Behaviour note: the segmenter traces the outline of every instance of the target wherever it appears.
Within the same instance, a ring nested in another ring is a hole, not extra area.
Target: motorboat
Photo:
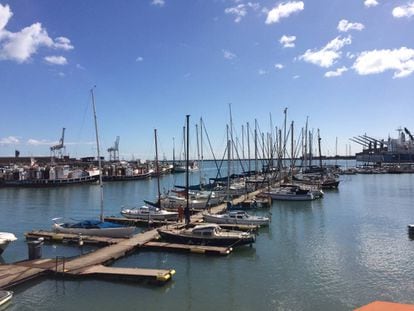
[[[5,305],[10,302],[13,296],[13,292],[12,291],[0,290],[0,307]],[[1,309],[3,309],[2,307]]]
[[[144,205],[140,207],[130,208],[122,208],[121,213],[124,217],[132,219],[151,220],[165,221],[170,220],[178,220],[178,212],[172,211],[168,211],[158,208],[154,206],[148,206]]]
[[[93,236],[100,236],[116,238],[121,238],[130,237],[134,232],[136,228],[131,226],[126,226],[106,221],[94,220],[85,220],[78,222],[57,222],[62,218],[55,218],[52,226],[52,230],[57,233],[79,234]]]
[[[169,242],[187,244],[197,244],[217,246],[237,246],[255,243],[255,235],[252,233],[233,230],[228,230],[222,229],[218,224],[201,224],[191,228],[184,228],[180,229],[174,228],[162,228],[158,229],[158,232],[163,239]]]
[[[269,191],[263,192],[264,194],[268,195],[274,200],[298,201],[308,201],[316,199],[314,195],[311,190],[302,189],[298,186],[292,186],[290,187],[283,187],[270,189]]]
[[[13,233],[4,232],[0,232],[0,255],[1,255],[10,243],[18,239],[16,237]]]
[[[207,213],[203,214],[203,221],[207,222],[219,224],[233,224],[252,225],[265,226],[269,225],[270,219],[269,217],[259,216],[250,215],[244,211],[240,211],[234,210],[236,211],[230,211],[224,214],[215,214]]]

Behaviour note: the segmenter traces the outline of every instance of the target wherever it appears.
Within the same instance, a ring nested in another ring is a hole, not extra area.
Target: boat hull
[[[135,219],[144,220],[149,221],[147,220],[166,221],[170,221],[177,220],[178,218],[178,213],[173,212],[169,212],[165,214],[141,214],[133,213],[125,211],[122,211],[121,214],[125,217],[129,219]]]
[[[17,239],[14,234],[6,232],[0,232],[0,255],[2,254],[9,244]]]
[[[315,198],[312,193],[308,194],[287,194],[273,193],[269,192],[271,193],[267,193],[271,198],[272,200],[287,201],[310,201],[315,199]]]
[[[10,302],[13,296],[13,292],[11,291],[0,290],[0,306],[3,306]]]
[[[136,228],[134,227],[128,227],[106,228],[101,228],[103,229],[97,228],[69,228],[65,227],[61,224],[54,223],[52,228],[54,232],[59,233],[75,234],[79,234],[93,236],[100,236],[118,238],[123,238],[131,236],[134,232]]]
[[[206,214],[202,216],[205,223],[206,222],[220,224],[232,224],[247,225],[262,226],[266,226],[270,223],[268,218],[258,219],[241,219],[226,217],[221,217],[221,215],[214,215]]]
[[[159,229],[158,232],[163,239],[167,241],[172,243],[189,244],[205,245],[218,246],[226,246],[228,247],[233,246],[237,246],[251,244],[255,242],[255,238],[254,235],[250,235],[243,238],[224,237],[208,238],[195,236],[191,235],[181,234],[164,230]]]

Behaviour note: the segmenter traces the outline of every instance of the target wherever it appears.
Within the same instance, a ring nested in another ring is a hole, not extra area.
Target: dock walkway
[[[139,233],[127,239],[117,239],[81,236],[83,241],[89,241],[92,243],[108,245],[93,252],[69,259],[43,259],[23,261],[12,264],[0,265],[0,288],[9,288],[34,278],[52,273],[57,273],[80,277],[89,275],[122,278],[145,278],[154,279],[158,282],[164,282],[170,280],[175,271],[172,269],[166,270],[104,267],[108,264],[120,258],[132,253],[137,249],[144,246],[162,248],[166,249],[185,250],[196,253],[227,254],[231,252],[231,248],[225,248],[188,245],[181,245],[166,243],[151,242],[159,237],[157,229],[152,229],[145,232]],[[79,241],[79,235],[71,235],[57,234],[53,232],[39,231],[34,231],[27,234],[28,238],[44,237],[48,240],[53,241],[63,241],[65,240],[74,242]],[[259,193],[261,191],[256,191],[233,200],[233,204],[237,204]],[[210,208],[210,213],[220,213],[226,209],[226,203]],[[202,212],[191,216],[191,221],[192,225],[202,222]],[[185,225],[183,224],[175,223],[175,225]]]

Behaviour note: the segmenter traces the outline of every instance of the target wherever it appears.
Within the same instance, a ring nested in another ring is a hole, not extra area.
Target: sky
[[[190,115],[190,154],[196,156],[195,126],[202,118],[205,125],[203,152],[205,158],[211,158],[213,149],[216,158],[222,158],[226,143],[226,126],[230,121],[230,107],[234,134],[241,141],[242,126],[253,129],[256,119],[261,132],[275,132],[275,127],[283,128],[284,111],[287,107],[287,123],[294,121],[295,141],[301,141],[299,135],[308,118],[308,128],[316,133],[320,129],[323,154],[335,155],[338,140],[338,154],[361,151],[360,146],[351,142],[349,138],[365,134],[377,138],[397,137],[397,128],[406,127],[414,133],[414,1],[402,0],[261,1],[227,0],[140,0],[134,1],[48,0],[0,0],[0,156],[13,156],[16,149],[23,156],[50,155],[50,147],[59,141],[64,126],[66,154],[76,158],[96,155],[91,93],[94,88],[101,148],[101,154],[108,158],[107,150],[120,135],[119,151],[121,159],[154,159],[154,129],[157,129],[160,157],[171,158],[175,146],[176,157],[180,157],[186,115]]]

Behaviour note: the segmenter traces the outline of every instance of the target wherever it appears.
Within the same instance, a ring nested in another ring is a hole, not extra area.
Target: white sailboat
[[[99,236],[114,237],[128,237],[132,235],[136,228],[132,226],[124,226],[110,222],[104,221],[103,210],[103,195],[102,172],[99,142],[98,130],[94,97],[93,88],[91,91],[94,119],[97,148],[99,170],[100,174],[99,175],[100,195],[101,199],[100,206],[101,207],[100,220],[85,220],[78,222],[60,222],[61,217],[53,219],[54,223],[52,228],[55,232],[62,233],[78,234]]]

